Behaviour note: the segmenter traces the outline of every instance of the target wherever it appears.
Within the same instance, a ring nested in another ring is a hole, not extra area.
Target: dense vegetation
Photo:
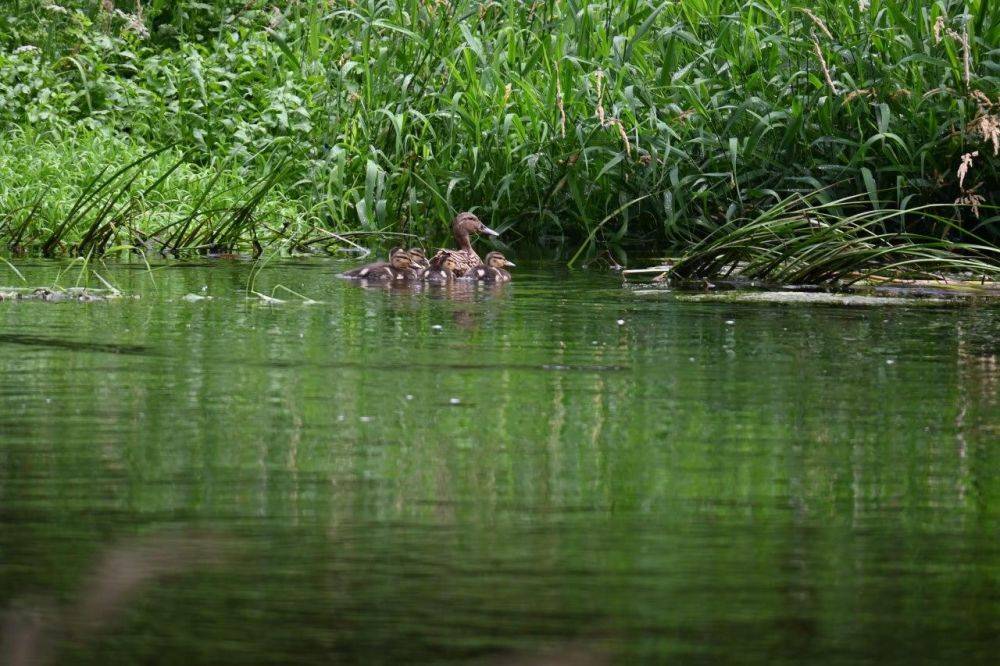
[[[599,1],[317,0],[277,3],[260,0],[16,0],[0,19],[0,240],[9,252],[89,254],[153,239],[170,247],[224,250],[274,243],[289,249],[368,240],[373,232],[414,233],[440,240],[454,211],[473,208],[509,238],[545,242],[564,237],[591,247],[636,240],[684,244],[761,214],[794,193],[814,192],[821,205],[859,193],[892,229],[953,239],[997,241],[995,199],[1000,187],[1000,4],[987,0],[825,0],[789,3],[772,0]],[[947,205],[930,217],[913,210],[929,204]]]

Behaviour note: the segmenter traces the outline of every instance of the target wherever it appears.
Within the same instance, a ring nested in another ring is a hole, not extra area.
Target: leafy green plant
[[[474,209],[512,239],[573,239],[587,251],[639,241],[685,246],[739,219],[750,219],[791,194],[821,190],[829,201],[862,192],[873,210],[916,211],[927,205],[955,206],[931,216],[907,213],[892,217],[900,230],[934,237],[945,231],[938,217],[947,217],[949,239],[966,233],[997,242],[996,226],[981,206],[997,198],[1000,139],[1000,83],[995,63],[1000,34],[1000,9],[988,0],[823,0],[818,3],[738,0],[495,1],[366,0],[347,4],[310,0],[278,6],[261,1],[111,3],[23,0],[0,21],[0,128],[29,127],[63,142],[77,133],[132,141],[149,151],[173,144],[193,169],[227,169],[226,178],[259,181],[287,158],[265,197],[294,201],[307,219],[333,232],[408,232],[443,240],[449,219],[458,209]]]

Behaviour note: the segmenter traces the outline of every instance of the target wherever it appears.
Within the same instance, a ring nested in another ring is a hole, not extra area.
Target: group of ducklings
[[[390,251],[389,260],[370,264],[345,272],[344,277],[376,282],[417,281],[436,283],[448,283],[456,280],[471,280],[485,282],[507,282],[511,280],[511,275],[507,268],[516,266],[513,262],[506,259],[502,253],[495,251],[488,253],[483,261],[464,272],[460,272],[457,259],[448,253],[428,260],[422,248],[413,248],[405,249],[397,246]]]
[[[372,282],[418,281],[443,284],[458,280],[476,281],[491,283],[510,282],[511,275],[507,268],[516,266],[499,252],[491,251],[482,261],[471,246],[470,235],[475,234],[499,235],[497,231],[487,228],[473,213],[465,212],[460,214],[453,220],[452,229],[458,245],[458,250],[440,249],[429,261],[422,248],[392,248],[388,261],[376,262],[345,272],[344,277]]]

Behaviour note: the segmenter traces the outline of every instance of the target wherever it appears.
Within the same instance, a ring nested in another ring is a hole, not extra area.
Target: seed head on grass
[[[958,178],[960,187],[964,187],[964,180],[968,173],[973,163],[973,159],[979,155],[979,151],[974,151],[963,154],[956,174]]]

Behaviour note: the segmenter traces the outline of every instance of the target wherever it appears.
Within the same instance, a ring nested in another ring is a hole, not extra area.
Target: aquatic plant
[[[910,210],[872,209],[863,195],[819,204],[798,196],[790,197],[750,220],[736,220],[691,247],[670,270],[670,276],[681,279],[730,277],[735,276],[791,284],[852,283],[875,276],[893,278],[934,278],[945,272],[952,274],[961,273],[973,278],[1000,278],[1000,249],[983,241],[977,243],[947,239],[951,231],[966,238],[968,233],[959,233],[947,207],[929,205]],[[940,224],[941,232],[937,237],[900,231],[906,215],[915,215],[924,221],[933,220]]]

